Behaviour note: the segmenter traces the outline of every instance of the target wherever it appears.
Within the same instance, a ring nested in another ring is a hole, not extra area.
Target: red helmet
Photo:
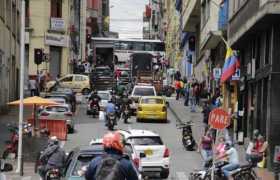
[[[121,134],[118,132],[110,132],[106,134],[105,134],[103,138],[103,145],[105,149],[113,149],[117,150],[121,152],[123,152],[124,144],[123,146],[122,138]]]

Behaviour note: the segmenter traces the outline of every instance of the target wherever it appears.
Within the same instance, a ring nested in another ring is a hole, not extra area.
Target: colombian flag
[[[231,76],[235,74],[236,70],[240,67],[240,63],[238,58],[231,48],[229,47],[227,50],[225,61],[225,63],[223,67],[221,78],[221,83],[222,83],[226,82],[230,77],[231,79]]]

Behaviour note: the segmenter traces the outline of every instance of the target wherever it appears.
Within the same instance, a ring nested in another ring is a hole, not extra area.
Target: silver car
[[[52,105],[44,107],[40,113],[39,116],[40,119],[60,120],[66,120],[67,123],[68,133],[73,133],[74,131],[74,124],[73,114],[71,111],[70,107],[66,104],[62,104],[60,105]]]

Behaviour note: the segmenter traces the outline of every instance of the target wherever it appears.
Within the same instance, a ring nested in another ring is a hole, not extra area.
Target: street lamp
[[[18,161],[16,173],[20,173],[20,176],[23,176],[23,158],[22,151],[23,129],[23,107],[24,89],[24,67],[25,59],[24,61],[25,53],[24,55],[25,47],[25,23],[25,0],[22,0],[21,3],[21,31],[20,50],[20,98],[19,117],[19,125],[18,123],[19,128],[19,132],[18,149]]]

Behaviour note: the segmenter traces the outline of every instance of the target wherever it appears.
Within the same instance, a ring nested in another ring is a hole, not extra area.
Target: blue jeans
[[[190,97],[191,108],[191,112],[195,112],[195,105],[196,107],[195,102],[195,97]]]
[[[208,150],[202,149],[201,152],[202,157],[204,161],[203,166],[204,168],[207,163],[208,162],[212,159],[213,155],[213,151],[212,150]]]
[[[238,168],[239,168],[239,164],[227,164],[229,165],[224,165],[226,166],[222,167],[221,171],[222,169],[223,174],[227,177],[231,176],[230,175],[230,172]]]

